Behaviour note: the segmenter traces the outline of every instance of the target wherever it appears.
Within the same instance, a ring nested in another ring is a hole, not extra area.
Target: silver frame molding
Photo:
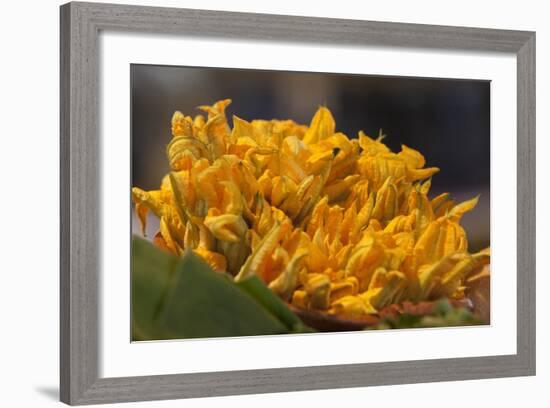
[[[61,7],[61,114],[61,157],[60,314],[60,401],[73,405],[322,389],[535,375],[535,36],[534,32],[302,17],[88,3],[69,3]],[[517,351],[515,355],[289,368],[116,378],[100,378],[98,341],[99,257],[100,238],[98,202],[99,192],[99,88],[98,35],[101,30],[211,37],[361,46],[372,45],[514,53],[517,57],[517,255]]]

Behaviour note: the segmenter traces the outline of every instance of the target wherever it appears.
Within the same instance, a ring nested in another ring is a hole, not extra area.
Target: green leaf
[[[254,276],[236,284],[230,275],[214,271],[209,265],[191,251],[186,252],[182,258],[178,258],[163,251],[139,237],[134,237],[132,243],[132,340],[150,340],[258,335],[311,332],[277,295],[267,288],[259,278]]]
[[[191,338],[260,335],[287,333],[288,329],[282,322],[267,310],[251,296],[234,284],[229,276],[212,270],[206,262],[189,250],[177,265],[174,278],[168,293],[158,320],[161,328],[172,338]]]
[[[134,235],[132,242],[131,294],[132,314],[132,340],[142,340],[154,338],[163,338],[155,321],[169,287],[171,278],[177,262],[177,258],[155,247],[149,242]]]
[[[275,294],[256,276],[252,276],[236,283],[237,286],[249,294],[265,308],[287,326],[289,332],[294,333],[302,333],[313,332],[313,330],[303,324],[301,320],[293,313],[279,297]]]

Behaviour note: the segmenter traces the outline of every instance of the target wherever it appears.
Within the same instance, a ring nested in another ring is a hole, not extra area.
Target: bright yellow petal
[[[217,239],[230,242],[242,242],[248,227],[240,215],[232,214],[225,214],[216,216],[208,215],[207,216],[204,221],[204,225],[208,228]]]
[[[246,260],[235,279],[235,281],[239,281],[251,275],[255,274],[260,264],[263,260],[265,256],[269,256],[277,244],[279,239],[282,228],[281,222],[276,222],[269,232],[264,236],[258,245]]]
[[[307,144],[311,144],[316,143],[333,135],[335,131],[335,122],[333,117],[330,111],[325,107],[321,106],[317,111],[313,117],[309,127],[304,136],[303,141]]]
[[[470,211],[474,209],[477,204],[479,200],[479,196],[472,199],[468,200],[457,205],[452,208],[449,212],[448,217],[454,221],[458,221],[465,213]]]
[[[172,115],[171,126],[172,134],[174,137],[178,136],[182,136],[193,137],[193,129],[192,131],[193,122],[190,117],[185,117],[181,112],[177,111]]]
[[[196,254],[202,257],[214,270],[222,272],[227,271],[227,262],[225,256],[219,253],[211,251],[199,246],[193,250]]]

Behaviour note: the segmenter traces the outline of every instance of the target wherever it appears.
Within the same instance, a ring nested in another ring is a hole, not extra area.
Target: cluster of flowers
[[[398,153],[391,152],[380,137],[375,140],[360,132],[356,140],[336,131],[334,118],[326,107],[319,107],[309,126],[300,125],[291,120],[254,120],[250,122],[234,116],[231,130],[224,111],[231,101],[222,99],[211,106],[199,107],[208,114],[191,117],[176,111],[172,119],[173,138],[167,146],[167,154],[171,170],[163,179],[159,190],[144,191],[136,187],[132,189],[136,212],[144,228],[149,209],[160,218],[159,238],[166,249],[179,256],[190,248],[217,270],[227,272],[238,281],[255,274],[282,298],[298,307],[349,317],[358,317],[375,312],[388,305],[406,300],[417,301],[444,297],[463,298],[467,278],[479,267],[490,262],[488,249],[474,254],[469,253],[466,233],[459,223],[463,214],[476,206],[477,198],[456,205],[447,193],[428,199],[431,178],[439,168],[425,168],[425,159],[419,152],[406,146]]]

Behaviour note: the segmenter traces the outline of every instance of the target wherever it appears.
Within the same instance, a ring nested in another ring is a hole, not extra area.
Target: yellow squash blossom
[[[132,190],[136,213],[144,230],[148,211],[152,211],[160,220],[160,234],[164,248],[179,256],[189,247],[216,270],[229,272],[237,281],[256,274],[276,293],[295,306],[348,317],[359,317],[376,312],[392,303],[436,299],[440,297],[462,298],[470,275],[489,262],[489,250],[469,254],[466,234],[460,223],[461,217],[477,205],[477,197],[457,205],[446,193],[430,199],[431,178],[440,169],[425,166],[425,159],[418,151],[403,145],[399,153],[392,152],[382,141],[383,134],[374,140],[361,131],[355,140],[336,130],[335,119],[326,107],[319,108],[308,127],[289,120],[245,120],[234,115],[230,128],[225,111],[231,101],[227,99],[200,108],[208,115],[187,116],[175,111],[172,120],[172,138],[166,149],[171,171],[162,181],[159,190],[144,191],[134,186]]]

